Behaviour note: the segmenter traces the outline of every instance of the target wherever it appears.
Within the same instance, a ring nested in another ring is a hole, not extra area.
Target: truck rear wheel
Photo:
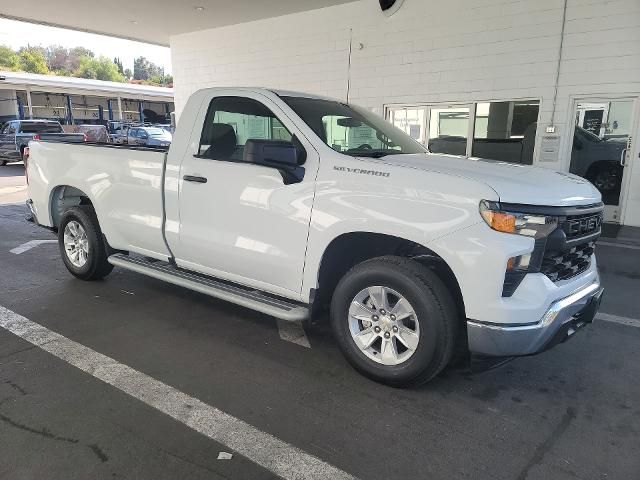
[[[97,218],[91,206],[79,206],[71,208],[64,213],[59,226],[58,235],[59,246],[64,264],[71,274],[80,279],[89,281],[103,278],[113,270],[113,266],[107,262],[108,253]]]
[[[354,368],[371,379],[396,387],[408,387],[428,382],[441,371],[451,359],[459,323],[458,312],[451,294],[435,273],[414,260],[392,256],[368,260],[352,268],[341,280],[335,290],[331,305],[331,321],[334,334],[344,355]]]

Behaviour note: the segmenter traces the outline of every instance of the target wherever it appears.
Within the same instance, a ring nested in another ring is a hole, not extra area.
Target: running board
[[[309,317],[309,309],[303,305],[258,291],[219,280],[203,275],[180,269],[165,262],[157,261],[149,261],[139,258],[132,258],[126,255],[118,253],[110,256],[108,260],[112,265],[136,272],[223,300],[284,320],[292,321],[303,320]]]

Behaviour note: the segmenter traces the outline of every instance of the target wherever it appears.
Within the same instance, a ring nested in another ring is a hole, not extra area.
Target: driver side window
[[[209,159],[242,161],[244,157],[244,146],[248,140],[280,140],[292,142],[292,135],[276,116],[266,106],[255,100],[243,97],[217,97],[212,100],[209,106],[202,131],[198,155]]]

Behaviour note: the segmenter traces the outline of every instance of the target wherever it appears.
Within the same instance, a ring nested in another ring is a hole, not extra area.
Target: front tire
[[[352,268],[341,280],[335,290],[331,305],[331,320],[333,332],[344,355],[354,368],[364,375],[378,382],[397,387],[409,387],[426,383],[442,371],[451,359],[460,322],[457,308],[450,292],[436,274],[416,261],[402,257],[388,256],[366,261]]]
[[[0,160],[0,166],[4,166],[9,162],[5,160]]]
[[[64,264],[71,274],[80,279],[88,281],[101,279],[108,275],[113,269],[113,265],[107,263],[108,251],[94,210],[89,206],[70,207],[64,214],[59,225],[58,236],[59,247]]]

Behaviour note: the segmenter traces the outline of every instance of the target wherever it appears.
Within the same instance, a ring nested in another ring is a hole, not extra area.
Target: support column
[[[139,112],[140,122],[143,123],[144,123],[144,104],[143,100],[138,102],[139,106]]]
[[[32,119],[33,119],[33,110],[32,103],[31,92],[30,88],[27,88],[26,93],[28,109],[29,118]]]
[[[117,99],[118,105],[119,119],[120,121],[124,121],[124,117],[122,107],[122,101],[120,96],[119,95]]]
[[[73,119],[72,104],[71,100],[70,95],[66,95],[67,113],[67,124],[69,125],[73,125]]]
[[[112,99],[108,99],[107,101],[108,111],[108,117],[109,121],[113,121],[113,110]]]

